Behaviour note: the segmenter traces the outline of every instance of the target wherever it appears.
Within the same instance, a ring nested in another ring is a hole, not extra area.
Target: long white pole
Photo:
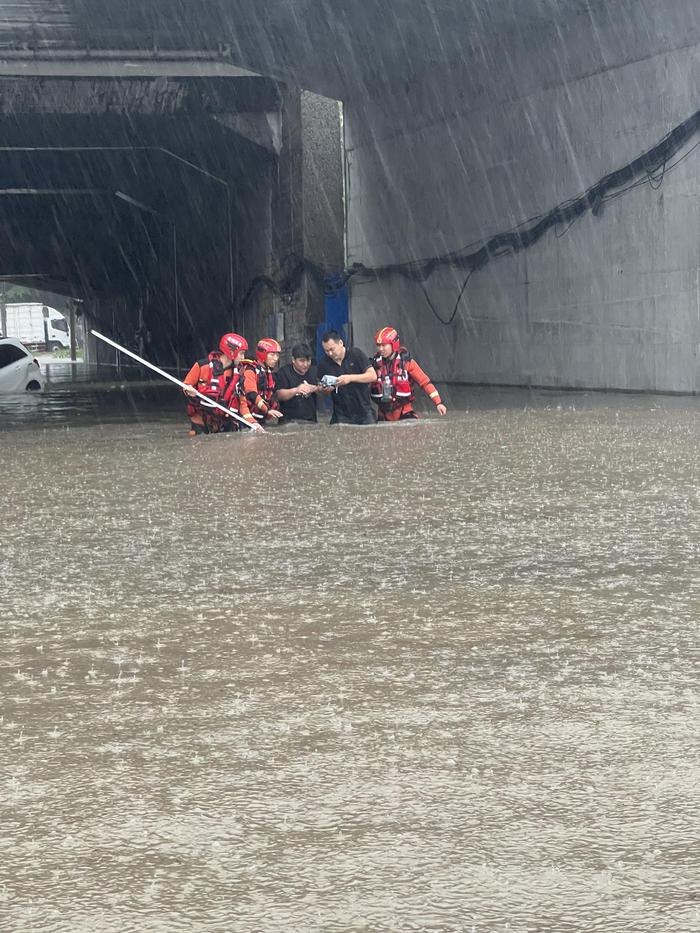
[[[216,408],[233,418],[248,428],[252,430],[260,431],[264,430],[259,425],[250,423],[230,409],[211,399],[191,386],[187,386],[185,383],[134,353],[93,329],[91,332],[94,336],[135,360],[183,389],[194,389],[195,395],[206,402],[207,406]]]

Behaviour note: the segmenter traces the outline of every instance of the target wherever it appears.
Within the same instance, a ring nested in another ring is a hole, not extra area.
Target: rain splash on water
[[[58,386],[14,413],[3,400],[0,463],[3,486],[2,579],[0,916],[3,929],[48,931],[415,930],[683,933],[700,928],[697,894],[697,542],[699,534],[697,400],[475,390],[451,393],[449,418],[373,428],[286,427],[261,438],[228,435],[189,441],[178,395],[117,386],[76,392],[69,408]]]

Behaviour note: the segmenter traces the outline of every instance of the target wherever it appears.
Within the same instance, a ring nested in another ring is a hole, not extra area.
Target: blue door
[[[343,335],[344,340],[348,345],[348,287],[344,286],[325,294],[325,321],[317,327],[316,344],[316,359],[320,360],[323,356],[323,350],[321,344],[321,338],[324,332],[330,330],[335,330]]]

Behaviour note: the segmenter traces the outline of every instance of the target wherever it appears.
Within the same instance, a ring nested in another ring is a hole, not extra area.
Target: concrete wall
[[[309,271],[294,276],[294,271],[304,259],[315,265],[320,272],[340,272],[344,267],[343,165],[339,102],[291,87],[285,89],[282,102],[280,144],[277,159],[269,178],[270,216],[269,254],[257,268],[278,282],[291,275],[290,291],[278,295],[265,287],[258,289],[243,311],[243,328],[250,342],[268,334],[284,342],[284,360],[295,342],[303,340],[313,344],[316,327],[324,318],[324,293],[318,278]]]
[[[432,256],[479,242],[579,194],[607,174],[656,144],[668,131],[698,109],[697,87],[700,74],[700,24],[695,3],[688,0],[657,6],[623,0],[609,19],[577,17],[567,28],[541,27],[504,37],[476,50],[470,60],[422,74],[421,80],[388,84],[368,98],[351,100],[346,105],[348,193],[348,261],[374,266]],[[524,253],[495,260],[472,277],[453,325],[440,325],[418,285],[398,276],[378,281],[353,279],[351,305],[355,343],[368,347],[376,327],[393,322],[436,379],[472,382],[684,391],[699,391],[700,293],[699,275],[700,149],[667,174],[657,191],[647,184],[607,204],[599,217],[587,215],[558,237],[552,232]],[[434,273],[425,286],[439,315],[450,317],[465,273],[450,269]]]

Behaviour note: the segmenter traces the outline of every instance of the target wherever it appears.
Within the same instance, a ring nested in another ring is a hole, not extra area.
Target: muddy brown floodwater
[[[700,400],[467,389],[448,392],[449,418],[370,428],[286,427],[263,437],[225,436],[188,440],[177,391],[142,383],[51,385],[45,397],[0,400],[0,469],[3,519],[0,535],[0,929],[60,933],[147,931],[465,931],[469,933],[689,933],[700,928],[698,683]]]

